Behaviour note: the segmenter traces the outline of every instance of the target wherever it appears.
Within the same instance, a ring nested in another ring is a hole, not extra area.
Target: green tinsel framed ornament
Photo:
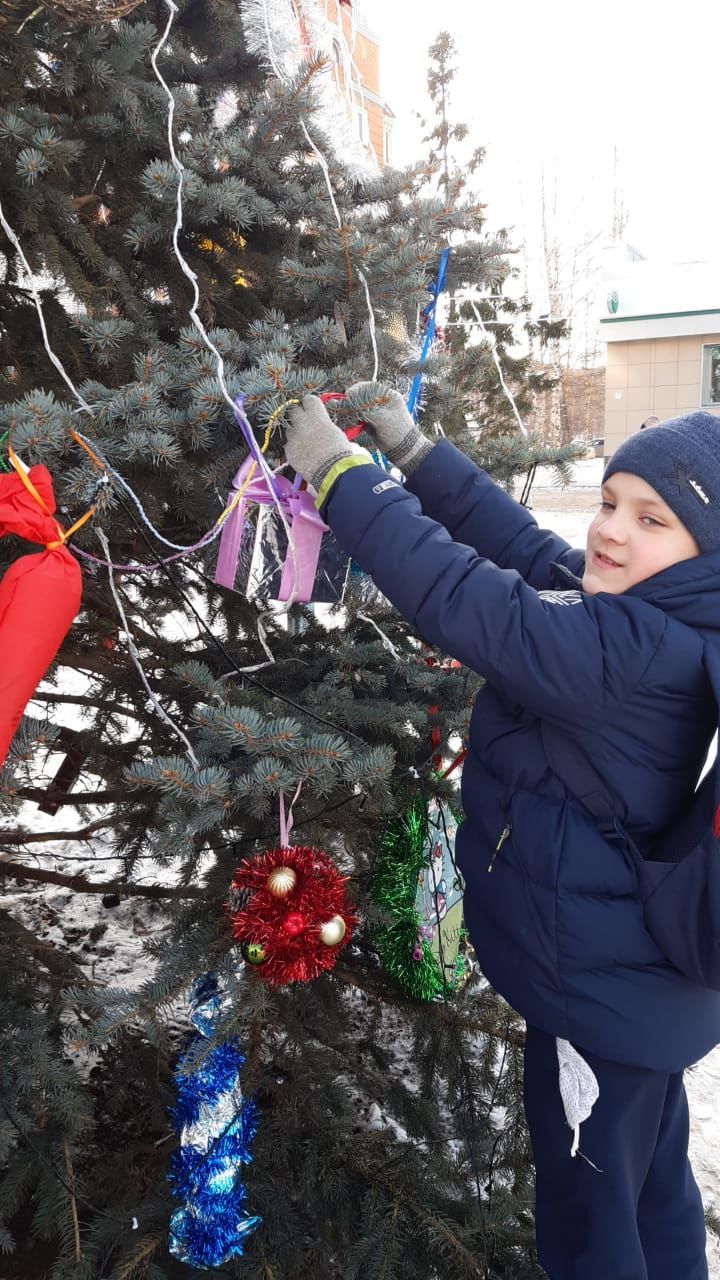
[[[442,801],[418,792],[405,809],[389,821],[382,839],[376,869],[371,886],[371,897],[390,919],[373,931],[373,940],[383,968],[412,999],[430,1001],[450,994],[461,986],[468,970],[462,902],[464,883],[455,863],[454,852],[457,818]]]

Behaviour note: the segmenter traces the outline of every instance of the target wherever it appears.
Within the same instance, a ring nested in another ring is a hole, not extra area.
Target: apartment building
[[[599,324],[607,349],[604,455],[608,456],[651,415],[661,420],[700,409],[720,415],[720,262],[694,262],[671,264],[649,261],[630,246],[614,246],[608,253],[604,275],[604,315]]]
[[[372,152],[380,166],[392,163],[392,130],[393,114],[381,93],[380,68],[380,39],[366,21],[362,8],[355,0],[350,4],[345,0],[324,0],[327,19],[341,30],[344,36],[334,41],[335,75],[338,87],[346,99],[354,128],[363,145]]]

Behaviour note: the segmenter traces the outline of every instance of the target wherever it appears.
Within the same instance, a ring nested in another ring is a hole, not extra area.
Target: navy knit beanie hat
[[[621,444],[612,456],[604,472],[603,483],[616,472],[626,472],[644,479],[668,505],[695,539],[702,555],[720,549],[720,417],[698,411],[662,422],[657,426],[637,432]]]

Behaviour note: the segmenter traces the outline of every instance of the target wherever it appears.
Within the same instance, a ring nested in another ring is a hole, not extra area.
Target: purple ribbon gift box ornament
[[[249,504],[276,508],[281,507],[291,533],[291,541],[284,561],[278,598],[280,602],[295,601],[306,603],[311,600],[323,534],[329,529],[322,520],[308,491],[296,489],[284,476],[273,475],[273,490],[266,478],[257,468],[241,498],[225,522],[221,536],[214,580],[220,585],[234,589],[243,532]],[[235,475],[227,502],[229,506],[245,482],[256,459],[248,455]]]

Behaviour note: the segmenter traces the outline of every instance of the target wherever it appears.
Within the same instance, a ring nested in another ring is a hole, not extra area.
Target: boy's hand
[[[401,394],[380,384],[371,382],[361,382],[354,385],[347,390],[347,399],[358,412],[363,421],[370,427],[380,449],[395,466],[408,476],[417,468],[434,446],[419,430],[407,409]]]
[[[357,453],[344,434],[332,421],[323,403],[317,396],[305,395],[301,404],[291,407],[288,413],[289,424],[286,433],[285,452],[287,460],[312,488],[319,492],[323,480],[334,465],[343,458]]]

